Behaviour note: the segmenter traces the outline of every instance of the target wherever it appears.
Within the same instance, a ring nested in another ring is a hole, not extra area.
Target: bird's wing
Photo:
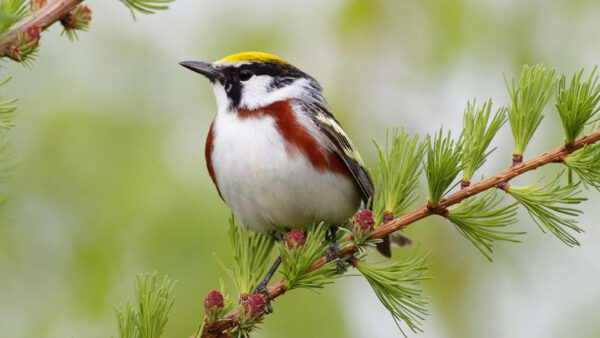
[[[373,197],[374,189],[373,183],[368,171],[360,155],[338,122],[328,108],[326,104],[317,101],[309,102],[303,101],[298,103],[300,107],[307,115],[318,131],[317,136],[321,144],[325,145],[328,149],[337,155],[342,161],[354,179],[361,192],[363,200],[365,204]]]
[[[374,192],[374,188],[372,180],[360,155],[338,122],[330,111],[323,99],[308,101],[299,101],[295,102],[305,115],[305,117],[309,117],[311,122],[316,128],[317,132],[314,136],[331,151],[335,153],[342,161],[354,179],[361,192],[365,206],[373,196]],[[390,239],[389,235],[382,238],[382,242],[377,243],[377,250],[386,257],[391,257]]]

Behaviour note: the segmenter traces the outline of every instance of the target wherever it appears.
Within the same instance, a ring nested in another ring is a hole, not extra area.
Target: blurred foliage
[[[189,337],[202,317],[202,297],[218,284],[222,270],[213,252],[229,266],[232,261],[226,226],[229,213],[211,183],[203,161],[204,138],[216,108],[209,84],[176,66],[179,60],[213,60],[240,50],[266,50],[285,57],[320,80],[335,113],[369,164],[374,164],[378,154],[369,140],[384,135],[386,126],[397,125],[422,135],[457,119],[467,98],[504,92],[498,73],[517,74],[521,64],[543,62],[570,73],[578,67],[596,64],[599,5],[593,0],[563,0],[552,2],[405,1],[273,2],[247,3],[215,0],[191,1],[178,0],[154,17],[139,17],[135,24],[118,1],[93,1],[94,25],[75,45],[52,34],[45,35],[39,59],[31,71],[6,63],[13,78],[5,98],[20,97],[20,110],[14,135],[20,166],[8,204],[8,220],[0,224],[0,337],[103,337],[115,332],[113,305],[131,297],[131,282],[138,272],[157,270],[178,280],[174,295],[176,299],[164,337]],[[523,238],[524,245],[508,246],[500,242],[494,247],[495,259],[493,266],[442,220],[430,219],[406,229],[406,234],[431,253],[431,274],[435,279],[422,283],[431,302],[423,336],[469,337],[522,335],[555,337],[568,336],[592,337],[599,336],[597,287],[586,282],[598,280],[597,231],[591,226],[585,237],[591,241],[572,252],[532,230]],[[274,302],[275,311],[256,337],[353,337],[397,335],[392,321],[376,320],[368,327],[368,320],[388,316],[374,298],[369,286],[349,277],[324,288],[319,295],[301,289]],[[534,138],[527,149],[533,154],[564,137],[555,111],[548,108],[541,128],[554,135]],[[511,140],[498,136],[495,155],[506,160],[486,162],[480,172],[490,174],[509,165]],[[565,278],[577,288],[564,297]],[[494,100],[498,107],[508,103],[507,95]],[[593,202],[581,206],[593,218]],[[402,249],[393,254],[409,255],[413,249]],[[520,220],[532,222],[522,214]]]
[[[4,33],[10,26],[18,21],[23,18],[26,13],[26,5],[28,2],[24,0],[0,0],[0,34]]]

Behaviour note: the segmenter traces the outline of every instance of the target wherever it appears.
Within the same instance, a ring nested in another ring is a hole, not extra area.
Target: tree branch
[[[441,199],[438,205],[434,206],[426,204],[410,212],[381,225],[370,237],[374,239],[384,237],[430,215],[439,214],[439,210],[443,210],[470,197],[500,185],[520,175],[550,163],[562,163],[567,156],[587,144],[594,144],[600,140],[600,129],[580,138],[570,145],[563,145],[551,151],[539,155],[525,162],[516,164],[496,175],[468,187],[464,188]],[[202,338],[208,338],[221,337],[224,331],[235,325],[238,314],[235,308],[219,320],[207,325]],[[273,299],[286,292],[284,277],[268,288]],[[309,271],[313,271],[325,265],[327,261],[325,255],[315,261]],[[346,249],[339,253],[340,258],[347,257],[357,252],[358,248],[354,246]]]
[[[4,34],[0,38],[0,50],[2,50],[9,45],[16,36],[18,32],[32,25],[37,25],[42,30],[47,28],[73,10],[77,5],[84,0],[56,0],[46,4],[32,15],[14,25]]]

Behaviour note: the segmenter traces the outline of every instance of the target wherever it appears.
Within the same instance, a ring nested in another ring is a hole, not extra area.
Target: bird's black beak
[[[207,62],[195,61],[184,61],[179,63],[180,65],[189,69],[193,71],[201,74],[208,78],[212,83],[217,79],[221,78],[224,74],[213,66],[212,63]]]

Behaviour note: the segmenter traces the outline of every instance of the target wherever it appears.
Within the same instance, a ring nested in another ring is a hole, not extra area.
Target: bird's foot
[[[264,313],[269,314],[273,312],[273,308],[270,302],[274,299],[273,298],[269,291],[267,287],[267,281],[263,281],[256,287],[253,293],[254,294],[264,293],[267,297],[267,301],[265,306],[266,310]]]
[[[347,271],[347,269],[344,263],[340,258],[339,255],[339,246],[336,241],[330,245],[326,253],[327,262],[330,262],[334,260],[337,260],[336,269],[337,273],[340,274],[346,271]]]

